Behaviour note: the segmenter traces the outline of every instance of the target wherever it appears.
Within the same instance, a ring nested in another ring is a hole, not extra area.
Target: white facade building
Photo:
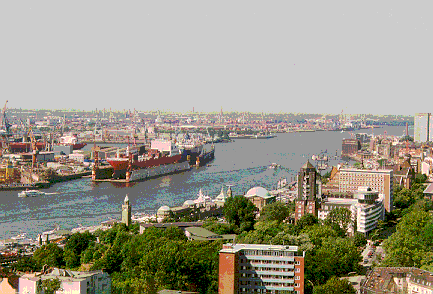
[[[382,195],[368,187],[359,187],[358,191],[355,194],[355,198],[329,198],[323,202],[318,212],[318,219],[325,220],[329,212],[338,207],[344,207],[350,210],[352,214],[352,219],[354,226],[356,223],[356,231],[366,235],[377,227],[378,220],[384,220],[385,212],[383,199],[383,195]],[[348,232],[352,234],[354,230],[353,226],[349,226]]]
[[[26,274],[19,278],[19,294],[37,294],[37,286],[41,280],[52,279],[58,278],[61,282],[60,289],[55,293],[62,294],[85,294],[89,293],[100,294],[111,294],[111,279],[107,273],[99,270],[97,271],[85,271],[81,272],[77,271],[72,271],[55,268],[50,268],[40,273]]]
[[[417,142],[424,142],[429,141],[429,130],[430,122],[429,122],[431,115],[430,113],[416,113],[414,117],[414,141]]]

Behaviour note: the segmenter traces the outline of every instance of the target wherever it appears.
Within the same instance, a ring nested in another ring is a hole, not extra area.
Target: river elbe
[[[342,139],[351,137],[348,132],[319,131],[319,132],[286,133],[270,139],[238,139],[233,142],[215,144],[215,159],[207,166],[177,174],[132,184],[92,183],[89,178],[56,184],[42,191],[53,194],[37,197],[19,198],[16,191],[0,191],[0,239],[5,239],[23,232],[33,239],[41,232],[53,229],[57,223],[61,229],[69,230],[81,224],[85,226],[95,225],[112,218],[120,219],[121,205],[127,193],[134,213],[155,213],[158,208],[163,205],[173,206],[180,205],[186,200],[195,199],[200,189],[213,198],[218,195],[223,186],[225,191],[228,184],[233,184],[232,188],[234,195],[243,194],[254,186],[261,186],[269,190],[275,189],[277,181],[282,177],[286,177],[288,181],[294,180],[298,169],[314,154],[326,151],[331,159],[330,165],[338,163],[334,158],[337,151],[340,155]],[[385,129],[388,135],[404,135],[405,127],[387,127],[373,129],[375,134],[383,134]],[[272,163],[277,163],[284,167],[275,171],[267,167]],[[355,131],[371,133],[372,129]]]

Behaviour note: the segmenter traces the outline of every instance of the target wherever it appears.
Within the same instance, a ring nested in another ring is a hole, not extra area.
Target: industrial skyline
[[[313,2],[305,3],[251,1],[204,3],[199,1],[162,3],[156,2],[130,4],[99,2],[88,3],[47,1],[41,2],[24,1],[0,3],[0,19],[4,30],[2,46],[0,77],[3,81],[0,95],[9,101],[9,108],[43,109],[142,109],[181,112],[191,111],[202,112],[225,111],[315,113],[339,114],[342,108],[345,113],[393,114],[412,115],[419,111],[419,104],[409,103],[415,99],[421,101],[428,99],[432,93],[427,74],[432,66],[430,32],[433,28],[432,20],[425,7],[409,3],[375,2],[358,4]]]

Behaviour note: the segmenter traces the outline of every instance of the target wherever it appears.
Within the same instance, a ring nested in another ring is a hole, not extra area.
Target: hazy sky
[[[93,109],[98,108],[187,111],[218,111],[221,107],[227,111],[333,113],[411,114],[418,112],[432,112],[433,30],[431,1],[205,1],[65,1],[0,1],[0,96],[12,108]]]

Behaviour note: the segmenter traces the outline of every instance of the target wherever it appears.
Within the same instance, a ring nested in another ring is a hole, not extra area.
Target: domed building
[[[164,218],[170,216],[170,214],[171,210],[169,206],[164,206],[160,207],[157,211],[157,217],[160,218]]]
[[[251,188],[245,195],[245,197],[249,199],[259,210],[259,211],[266,205],[275,201],[276,197],[275,195],[271,195],[265,188],[257,186],[258,187]]]
[[[225,202],[230,196],[228,196],[224,191],[222,186],[220,194],[215,198],[214,202],[219,206],[224,206]]]
[[[186,200],[183,205],[183,207],[189,207],[191,208],[195,206],[195,202],[192,200]]]

